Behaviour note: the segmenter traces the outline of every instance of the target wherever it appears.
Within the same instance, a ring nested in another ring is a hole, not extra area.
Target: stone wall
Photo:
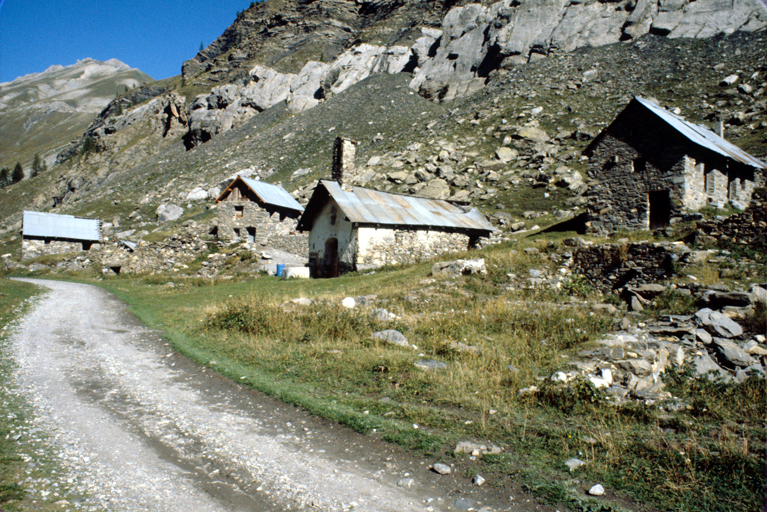
[[[684,208],[684,175],[687,160],[681,150],[665,156],[661,161],[645,159],[639,151],[616,136],[608,133],[594,149],[589,161],[588,175],[591,180],[588,195],[589,218],[592,230],[612,232],[619,229],[644,230],[650,228],[650,206],[648,196],[648,192],[668,190],[669,194],[670,208],[669,217],[681,216]]]
[[[685,241],[689,243],[707,245],[718,245],[726,248],[733,245],[745,246],[757,250],[763,251],[767,250],[767,189],[758,189],[753,194],[751,203],[744,212],[731,216],[722,222],[703,221],[697,222],[697,230]]]
[[[754,187],[763,177],[750,168],[692,144],[676,130],[633,102],[619,115],[593,147],[589,148],[588,176],[590,180],[588,192],[589,232],[615,232],[620,229],[646,230],[672,223],[690,211],[695,211],[708,204],[723,205],[729,202],[741,210],[749,204]]]
[[[306,256],[308,252],[308,234],[296,232],[297,220],[286,216],[278,212],[270,212],[250,201],[226,201],[219,204],[216,211],[215,232],[219,239],[251,241],[262,246],[284,251],[297,255]]]
[[[85,247],[83,242],[63,241],[53,240],[49,241],[33,239],[24,239],[22,242],[22,260],[30,259],[46,255],[62,254],[71,253],[75,253],[90,249],[93,250],[98,250],[98,243],[85,242]]]
[[[584,275],[596,289],[604,293],[614,291],[626,286],[637,286],[648,283],[653,283],[671,277],[673,273],[673,260],[672,255],[664,246],[653,244],[605,244],[597,246],[581,247],[576,250],[573,257],[572,271],[574,275]]]
[[[436,231],[419,230],[415,231],[374,228],[358,228],[356,239],[357,247],[356,262],[358,266],[377,266],[398,263],[412,263],[418,260],[430,259],[445,253],[467,250],[469,244],[469,236],[459,233],[447,233]]]
[[[161,242],[153,243],[140,242],[134,250],[130,250],[122,244],[116,243],[105,245],[95,258],[102,268],[108,269],[116,273],[134,273],[139,274],[166,271],[176,271],[186,268],[187,263],[199,255],[208,251],[208,244],[193,233],[178,233]]]

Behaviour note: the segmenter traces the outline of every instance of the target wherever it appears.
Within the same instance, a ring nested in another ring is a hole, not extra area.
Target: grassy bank
[[[566,389],[552,384],[546,377],[568,368],[573,356],[611,328],[617,318],[593,311],[571,295],[590,292],[587,287],[572,287],[566,292],[547,290],[502,291],[497,285],[506,275],[552,264],[541,241],[539,253],[529,255],[498,246],[481,251],[488,264],[488,275],[453,279],[429,277],[430,264],[384,269],[368,275],[349,275],[335,280],[282,280],[266,276],[208,283],[195,279],[147,277],[115,277],[101,283],[126,301],[143,321],[165,331],[179,351],[235,380],[367,434],[379,436],[436,459],[459,463],[468,477],[481,473],[492,486],[520,480],[537,494],[573,510],[649,509],[672,510],[757,510],[763,496],[765,390],[762,380],[735,386],[693,379],[686,368],[675,368],[663,378],[672,394],[691,406],[675,412],[638,402],[619,406],[611,405],[604,394],[585,381]],[[457,441],[479,440],[503,447],[502,453],[475,457],[452,453]],[[372,307],[344,308],[343,298],[376,295],[374,305],[396,315],[394,320],[382,322],[371,316]],[[372,332],[395,328],[406,336],[410,347],[399,347],[371,337]],[[602,483],[609,492],[599,503],[583,493],[594,483]],[[421,370],[416,364],[427,359],[447,364],[442,370]],[[571,473],[563,463],[574,456],[587,464]],[[538,385],[538,394],[520,394],[520,390]],[[290,302],[297,298],[310,298],[309,306]]]

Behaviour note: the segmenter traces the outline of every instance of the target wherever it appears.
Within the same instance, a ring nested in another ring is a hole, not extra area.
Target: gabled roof
[[[232,190],[238,182],[245,184],[263,203],[273,206],[303,212],[303,208],[285,189],[280,186],[253,179],[237,176],[217,198],[216,202],[222,201]]]
[[[757,169],[767,169],[767,165],[704,127],[690,122],[664,109],[651,101],[635,96],[626,109],[639,105],[669,125],[692,143],[730,159]],[[611,127],[607,126],[583,151],[587,154],[591,152]]]
[[[100,241],[99,220],[79,218],[72,216],[28,211],[24,211],[22,228],[23,236],[88,241]]]
[[[495,229],[478,209],[465,207],[447,201],[395,194],[357,187],[345,192],[337,182],[322,180],[317,186],[298,225],[299,231],[307,231],[311,229],[317,216],[330,196],[351,222],[360,225],[405,228],[437,228],[442,230],[472,233],[481,236],[487,236]]]

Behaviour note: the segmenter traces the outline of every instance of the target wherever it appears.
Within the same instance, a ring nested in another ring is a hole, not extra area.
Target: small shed
[[[80,218],[69,215],[65,215],[28,211],[24,211],[22,223],[22,259],[28,259],[48,254],[58,254],[91,250],[101,240],[100,231],[100,220]]]
[[[309,262],[314,277],[335,277],[341,273],[395,263],[404,263],[433,257],[446,252],[459,251],[478,246],[481,237],[488,237],[494,228],[478,209],[446,201],[395,194],[357,187],[348,188],[333,180],[321,180],[316,187],[298,224],[298,229],[309,233]]]
[[[211,233],[224,240],[242,240],[287,251],[296,254],[306,254],[306,237],[296,232],[297,219],[302,213],[304,209],[285,189],[280,186],[253,179],[237,176],[224,190],[216,200],[217,205],[216,216]]]
[[[721,206],[729,204],[739,209],[748,207],[754,187],[763,186],[767,165],[704,127],[692,123],[644,98],[634,97],[622,112],[583,151],[589,157],[588,174],[590,179],[589,202],[589,229],[596,232],[609,232],[621,229],[653,229],[665,226],[707,205]]]

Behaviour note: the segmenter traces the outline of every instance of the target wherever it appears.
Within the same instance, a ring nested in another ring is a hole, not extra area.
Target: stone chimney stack
[[[337,181],[345,190],[344,183],[344,179],[350,177],[354,170],[355,148],[357,141],[339,136],[335,141],[333,149],[332,180]]]

